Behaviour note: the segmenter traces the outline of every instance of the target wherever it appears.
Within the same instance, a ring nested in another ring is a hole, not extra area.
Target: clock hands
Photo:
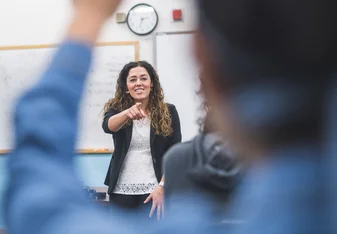
[[[144,19],[148,19],[148,17],[141,17],[141,21],[139,26],[140,28],[142,24]]]

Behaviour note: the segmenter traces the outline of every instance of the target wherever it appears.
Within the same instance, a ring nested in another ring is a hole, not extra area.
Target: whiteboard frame
[[[109,46],[114,46],[133,45],[135,49],[135,58],[137,62],[139,59],[139,42],[137,41],[126,41],[124,42],[97,42],[94,47]],[[40,44],[38,45],[30,45],[10,46],[0,46],[0,50],[17,50],[32,49],[51,48],[57,47],[61,45],[59,44]]]
[[[123,42],[97,42],[94,47],[109,46],[120,46],[129,45],[127,46],[133,45],[135,50],[135,60],[139,62],[139,41],[127,41]],[[30,45],[10,46],[0,46],[0,51],[7,50],[26,50],[33,49],[52,48],[57,47],[61,44],[40,44],[38,45]],[[76,149],[76,153],[81,154],[109,154],[113,153],[113,151],[105,149]],[[2,155],[11,153],[12,149],[0,149],[0,156]]]
[[[157,70],[157,36],[162,35],[169,35],[186,34],[192,34],[196,32],[192,30],[190,31],[179,31],[163,32],[156,32],[153,37],[153,49],[154,53],[153,51],[154,65],[155,69]]]

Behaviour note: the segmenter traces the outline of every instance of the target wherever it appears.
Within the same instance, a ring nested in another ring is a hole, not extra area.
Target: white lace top
[[[148,194],[152,192],[158,185],[153,165],[150,146],[150,125],[151,127],[150,119],[146,118],[140,120],[134,120],[133,125],[132,136],[129,149],[127,154],[122,165],[118,180],[116,185],[114,189],[114,193],[120,194],[133,195],[139,195]]]

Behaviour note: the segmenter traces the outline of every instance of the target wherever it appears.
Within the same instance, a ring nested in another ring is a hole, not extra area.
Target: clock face
[[[147,4],[139,4],[135,6],[129,11],[127,18],[127,24],[131,31],[138,35],[146,35],[151,33],[156,27],[158,23],[158,15],[154,8],[151,6]]]

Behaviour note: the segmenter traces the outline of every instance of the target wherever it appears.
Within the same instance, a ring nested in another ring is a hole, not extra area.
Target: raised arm
[[[103,23],[115,10],[119,1],[115,0],[75,0],[75,17],[69,29],[66,39],[57,51],[50,65],[42,76],[40,81],[20,98],[15,109],[15,148],[8,160],[8,166],[9,180],[5,198],[5,216],[8,232],[14,234],[38,234],[63,233],[67,234],[86,233],[127,233],[120,225],[114,225],[113,219],[88,202],[81,188],[81,184],[74,171],[73,164],[73,158],[78,121],[77,120],[79,105],[84,87],[87,74],[91,60],[91,48],[95,41]]]
[[[121,112],[119,112],[112,108],[110,108],[110,110],[105,113],[104,118],[102,125],[102,127],[105,133],[113,133],[119,131],[129,120],[140,119],[145,117],[146,116],[144,112],[142,111],[141,107],[142,103],[135,103],[133,106]]]
[[[129,119],[129,118],[126,113],[128,111],[123,111],[119,113],[115,110],[113,109],[111,109],[105,113],[104,118],[102,125],[102,127],[105,133],[111,133],[119,131],[127,122]]]

